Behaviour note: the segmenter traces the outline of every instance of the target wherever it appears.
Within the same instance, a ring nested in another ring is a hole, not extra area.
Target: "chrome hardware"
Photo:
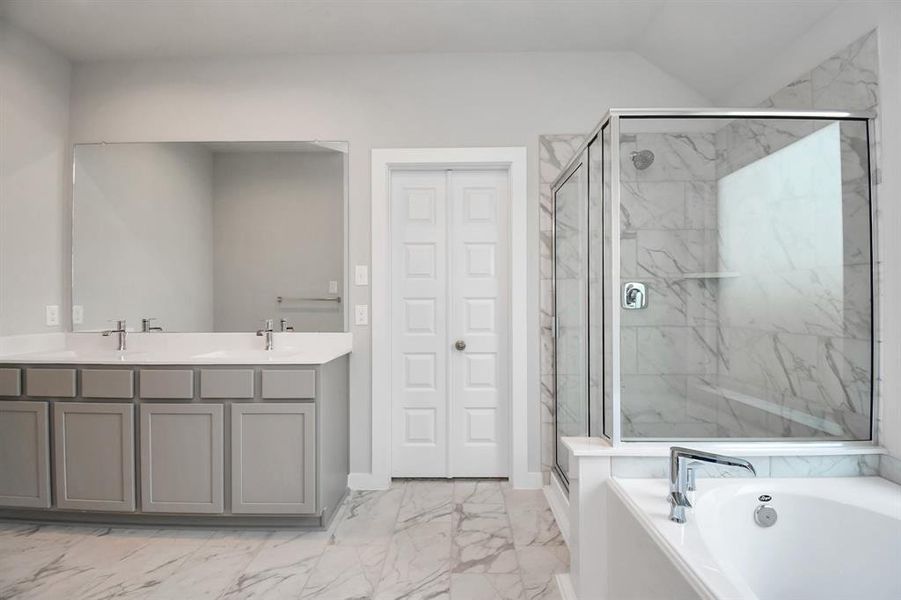
[[[754,516],[755,523],[759,526],[765,528],[773,526],[776,522],[778,518],[778,515],[775,509],[765,504],[761,504],[755,509]]]
[[[295,328],[289,325],[287,318],[281,318],[280,321],[280,332],[294,332]]]
[[[257,336],[261,337],[265,336],[266,351],[271,351],[273,348],[273,319],[266,319],[264,322],[264,328],[256,332]]]
[[[645,283],[635,282],[628,282],[623,285],[622,302],[623,309],[634,310],[643,309],[647,307],[647,289]]]
[[[151,326],[151,322],[158,320],[157,318],[142,318],[141,323],[142,327],[141,331],[145,333],[150,332],[162,332],[164,328],[157,326]]]
[[[127,337],[126,320],[116,320],[116,329],[102,331],[100,335],[107,337],[115,333],[118,335],[118,344],[117,351],[126,351],[127,342],[126,335]]]
[[[454,345],[455,349],[459,351],[462,351],[466,349],[466,344],[464,340],[457,340]]]
[[[694,475],[687,466],[693,463],[700,462],[747,469],[752,475],[756,476],[756,471],[752,464],[744,459],[680,447],[671,447],[670,456],[670,490],[669,501],[671,505],[670,520],[680,524],[686,522],[686,508],[693,507],[686,493],[693,488],[690,481]]]

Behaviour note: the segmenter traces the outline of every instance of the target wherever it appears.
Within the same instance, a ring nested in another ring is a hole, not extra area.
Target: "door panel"
[[[65,509],[129,512],[135,511],[134,419],[132,404],[57,402],[53,406],[57,507]]]
[[[447,284],[446,231],[447,227],[446,172],[399,172],[392,174],[392,323],[392,393],[392,468],[394,476],[445,476],[447,456],[446,385],[446,306]]]
[[[505,476],[508,472],[507,329],[507,246],[508,174],[504,171],[393,172],[391,188],[392,216],[392,388],[393,392],[392,471],[394,476]],[[459,351],[453,346],[459,340],[467,345]]]
[[[222,513],[224,506],[223,473],[223,404],[144,404],[140,406],[141,429],[141,465],[142,511],[147,512],[188,513]]]
[[[0,401],[0,506],[50,508],[50,488],[48,402],[12,401]]]
[[[235,403],[231,405],[232,431],[231,443],[232,497],[232,513],[299,514],[315,513],[316,465],[316,428],[315,403]]]
[[[449,245],[451,249],[450,324],[450,349],[458,339],[466,343],[463,350],[453,350],[450,365],[450,471],[455,477],[505,476],[508,472],[508,428],[506,327],[507,303],[507,218],[508,174],[503,171],[454,171],[450,179],[451,221]]]

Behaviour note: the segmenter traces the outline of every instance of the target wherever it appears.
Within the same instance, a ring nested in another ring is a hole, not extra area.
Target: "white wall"
[[[530,248],[538,249],[538,135],[545,132],[589,131],[609,106],[706,105],[706,99],[632,53],[533,53],[529,54],[367,55],[284,57],[265,59],[117,62],[77,65],[73,80],[71,129],[74,142],[173,140],[349,140],[350,264],[368,264],[370,251],[370,149],[382,147],[526,146],[529,154],[529,208]],[[351,472],[370,472],[370,328],[355,327],[351,374]],[[531,257],[527,303],[530,321],[529,392],[530,470],[539,471],[538,424],[538,256]],[[369,304],[369,288],[348,289],[351,304]]]
[[[901,458],[901,311],[896,309],[901,303],[901,240],[896,233],[901,230],[901,172],[895,166],[901,163],[901,40],[901,4],[894,2],[844,3],[804,35],[800,36],[776,61],[762,69],[756,76],[747,78],[729,97],[731,105],[755,105],[802,73],[817,65],[821,60],[875,28],[878,32],[880,101],[879,130],[878,223],[878,248],[880,264],[879,299],[882,308],[880,314],[879,366],[881,375],[880,388],[880,441],[896,457]]]
[[[74,326],[74,331],[93,331],[109,328],[109,319],[126,319],[128,329],[140,329],[142,318],[155,317],[166,332],[213,331],[213,155],[202,144],[95,144],[75,148],[73,299],[83,308],[84,322]]]
[[[60,327],[45,327],[45,305],[60,305],[65,312],[67,300],[65,271],[68,260],[68,212],[66,207],[68,195],[68,134],[71,67],[67,61],[35,40],[0,21],[0,335],[61,331],[68,321],[64,313]]]
[[[311,297],[329,296],[329,280],[338,282],[338,294],[344,296],[344,154],[337,152],[217,152],[213,154],[214,226],[214,331],[250,331],[260,328],[262,318],[285,319],[298,331],[344,331],[343,304],[328,302],[276,302],[276,296]]]

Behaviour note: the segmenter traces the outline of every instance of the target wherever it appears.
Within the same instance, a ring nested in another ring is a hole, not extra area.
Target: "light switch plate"
[[[84,318],[84,311],[82,305],[73,305],[72,310],[72,321],[74,325],[78,325],[83,324]]]
[[[368,325],[369,320],[368,305],[355,305],[355,325]]]
[[[355,285],[362,286],[367,286],[369,282],[368,273],[368,265],[356,265],[355,270]]]
[[[338,292],[338,282],[334,280],[330,281],[329,282],[329,294],[337,294]]]
[[[46,326],[58,326],[60,322],[59,305],[47,305],[45,308]]]

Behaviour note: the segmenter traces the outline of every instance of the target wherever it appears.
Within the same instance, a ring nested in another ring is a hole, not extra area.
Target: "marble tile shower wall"
[[[688,133],[638,133],[621,135],[621,266],[623,281],[639,281],[649,289],[647,309],[621,312],[622,437],[710,437],[718,435],[716,420],[705,420],[688,409],[688,389],[695,380],[709,378],[717,369],[717,304],[715,283],[701,275],[714,270],[717,264],[716,153],[713,133],[696,132]],[[654,151],[655,161],[645,169],[638,169],[632,162],[630,153],[643,150]]]
[[[767,227],[760,239],[786,239],[786,246],[762,253],[756,267],[731,251],[721,251],[719,271],[741,271],[740,278],[721,280],[718,301],[720,326],[717,386],[728,391],[718,401],[716,421],[733,435],[825,437],[867,439],[870,432],[870,348],[871,326],[869,283],[870,270],[867,138],[865,127],[843,125],[840,131],[843,246],[837,260],[823,261],[805,250],[836,243],[819,225],[830,217],[822,215],[830,208],[814,202],[804,214],[790,214],[797,200],[779,205],[780,199],[771,197],[772,210],[743,215],[743,228]],[[762,107],[874,111],[878,110],[877,46],[874,30],[769,97]],[[718,180],[828,125],[805,121],[738,120],[716,131]],[[709,393],[694,395],[698,412],[711,408]],[[778,404],[758,411],[742,399],[750,397]],[[732,249],[747,247],[737,242]]]
[[[539,218],[540,262],[539,268],[540,288],[540,384],[541,466],[546,485],[554,463],[555,433],[555,400],[553,319],[555,313],[553,283],[553,251],[554,207],[551,186],[585,139],[585,134],[559,134],[539,136],[539,174],[540,214]]]

